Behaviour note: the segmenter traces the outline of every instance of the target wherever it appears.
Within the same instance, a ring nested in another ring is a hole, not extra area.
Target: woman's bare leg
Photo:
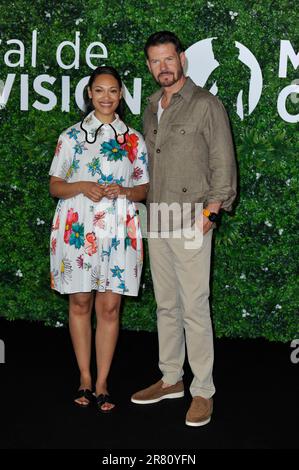
[[[91,322],[91,316],[94,294],[92,293],[77,293],[69,295],[69,327],[75,354],[80,372],[80,385],[79,389],[92,389],[92,382],[90,369],[91,349],[91,339],[92,335]],[[89,402],[86,398],[82,397],[75,402],[88,405]]]
[[[103,293],[96,292],[95,306],[97,318],[96,339],[97,380],[96,383],[96,395],[108,393],[107,386],[107,380],[118,337],[119,329],[119,313],[121,301],[121,295],[110,291],[107,291]],[[108,410],[114,407],[114,404],[104,403],[101,408],[104,410]]]

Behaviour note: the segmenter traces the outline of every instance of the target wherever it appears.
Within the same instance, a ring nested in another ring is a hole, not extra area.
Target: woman
[[[122,84],[119,74],[113,67],[97,67],[90,77],[88,84],[87,115],[83,120],[70,127],[60,135],[50,171],[50,194],[59,199],[54,217],[51,236],[51,287],[62,294],[69,294],[69,328],[80,373],[80,386],[74,402],[83,407],[90,405],[93,399],[93,384],[90,370],[92,330],[91,325],[91,315],[94,302],[97,321],[95,338],[97,374],[94,393],[99,411],[111,412],[115,405],[108,392],[107,380],[119,332],[119,314],[122,295],[138,295],[143,256],[141,232],[134,202],[144,200],[148,189],[147,155],[144,140],[138,132],[126,126],[118,114],[122,99]]]

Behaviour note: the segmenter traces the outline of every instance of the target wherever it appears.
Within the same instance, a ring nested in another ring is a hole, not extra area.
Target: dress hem
[[[61,294],[61,295],[65,295],[77,293],[90,293],[94,291],[101,293],[108,291],[123,295],[127,296],[136,297],[138,296],[138,292],[137,294],[133,294],[126,292],[118,290],[109,289],[101,290],[94,289],[88,290],[73,291],[67,292],[66,291],[62,292],[59,289],[55,288],[51,288],[51,290],[55,291]]]

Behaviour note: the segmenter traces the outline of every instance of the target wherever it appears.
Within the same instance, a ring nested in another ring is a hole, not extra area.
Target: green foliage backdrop
[[[234,135],[239,172],[239,195],[233,216],[225,215],[216,237],[213,264],[212,308],[216,335],[232,337],[264,337],[270,340],[288,341],[298,336],[298,296],[296,271],[298,256],[297,221],[298,155],[298,124],[285,123],[277,113],[277,98],[280,91],[299,75],[289,62],[287,78],[278,78],[280,39],[290,40],[295,51],[299,50],[298,7],[296,0],[263,1],[241,0],[194,0],[150,1],[132,0],[66,0],[62,2],[48,0],[1,2],[0,37],[0,79],[5,80],[8,73],[17,74],[8,104],[0,113],[1,244],[0,267],[1,291],[0,314],[11,320],[20,319],[38,320],[50,325],[67,324],[67,297],[51,292],[49,274],[49,232],[56,202],[48,194],[48,172],[58,136],[62,130],[78,120],[80,114],[72,96],[79,79],[91,73],[85,62],[85,48],[93,41],[102,41],[109,51],[105,63],[117,67],[132,94],[133,77],[142,77],[142,110],[147,96],[157,88],[146,69],[143,52],[144,41],[152,32],[163,29],[174,30],[182,40],[186,48],[201,39],[215,37],[213,45],[216,59],[220,62],[206,86],[217,80],[218,94],[223,101],[230,116]],[[248,84],[248,71],[237,59],[236,40],[251,50],[261,66],[264,82],[262,97],[254,112],[241,121],[236,113],[236,99],[238,92]],[[151,279],[147,260],[139,299],[126,299],[122,318],[124,328],[154,330],[156,323]],[[57,78],[51,90],[57,93],[57,106],[50,112],[36,111],[31,105],[37,99],[46,101],[34,92],[32,86],[35,76],[46,73]],[[75,41],[75,31],[81,31],[80,69],[62,70],[56,65],[55,50],[63,40]],[[8,39],[21,39],[26,47],[24,68],[8,68],[4,63],[4,52],[13,47],[6,44]],[[69,75],[71,80],[71,113],[61,112],[61,75]],[[20,111],[20,73],[29,75],[29,112]],[[34,29],[39,30],[37,68],[31,68],[31,34]],[[127,112],[127,123],[141,131],[141,117]],[[298,105],[288,102],[288,112],[298,114]]]

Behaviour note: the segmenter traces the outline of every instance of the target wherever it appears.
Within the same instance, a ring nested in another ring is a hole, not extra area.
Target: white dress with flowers
[[[59,200],[54,216],[50,241],[51,287],[61,293],[72,293],[110,290],[116,293],[133,296],[138,295],[143,259],[143,252],[141,230],[135,204],[122,197],[115,199],[102,198],[100,202],[95,203],[80,193],[75,197]],[[145,144],[141,134],[130,128],[123,143],[118,143],[116,135],[123,135],[128,128],[118,117],[110,124],[104,124],[96,135],[96,131],[102,123],[97,119],[93,111],[82,121],[85,131],[81,129],[80,122],[69,128],[60,135],[49,174],[63,179],[70,183],[81,181],[90,181],[102,184],[118,183],[126,188],[148,183],[147,156]]]

